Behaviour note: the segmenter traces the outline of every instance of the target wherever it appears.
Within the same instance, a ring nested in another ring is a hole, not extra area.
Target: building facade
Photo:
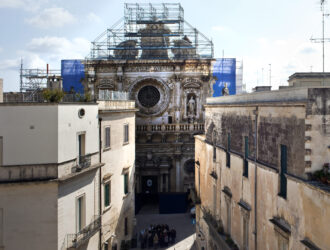
[[[181,192],[193,187],[194,183],[193,167],[194,151],[193,135],[204,131],[204,112],[201,105],[205,103],[206,97],[211,95],[211,60],[163,60],[159,61],[151,60],[136,60],[128,62],[109,61],[99,62],[95,72],[98,89],[125,91],[129,93],[130,99],[134,100],[138,109],[136,120],[136,184],[138,193],[152,192]],[[147,182],[153,184],[148,187]],[[104,81],[108,85],[103,85]]]
[[[330,89],[325,87],[303,87],[285,89],[277,91],[267,91],[237,96],[229,96],[218,98],[208,98],[206,108],[205,136],[195,136],[195,157],[197,217],[197,241],[200,249],[325,249],[329,248],[330,198],[329,180],[330,144],[330,107],[329,103]]]
[[[0,107],[0,181],[1,243],[2,249],[67,249],[71,248],[94,249],[99,247],[100,220],[99,197],[99,176],[101,164],[99,160],[98,133],[98,108],[96,104],[69,104],[27,103],[13,104],[3,103]]]
[[[146,4],[142,3],[134,4],[126,3],[124,9],[124,21],[113,28],[100,35],[92,44],[91,57],[84,62],[85,77],[83,82],[85,87],[91,92],[97,94],[101,90],[129,92],[130,100],[134,100],[138,109],[136,120],[136,189],[139,194],[156,194],[160,192],[183,192],[194,186],[194,173],[193,169],[194,153],[194,142],[193,135],[204,132],[204,111],[202,107],[208,96],[212,96],[212,84],[214,80],[212,75],[213,53],[213,45],[211,41],[185,21],[183,8],[177,3],[168,3],[162,4],[154,3]],[[64,78],[63,86],[67,85]]]
[[[101,184],[102,200],[101,204],[102,212],[102,245],[104,250],[120,248],[122,244],[130,244],[131,239],[135,237],[135,233],[134,185],[135,163],[135,102],[126,100],[101,100],[99,103],[99,116],[101,140],[101,161],[105,163],[101,170]]]
[[[4,103],[0,105],[0,249],[7,249],[119,249],[123,245],[129,245],[134,233],[134,208],[135,112],[135,103],[124,98],[117,100],[108,99],[93,103]]]

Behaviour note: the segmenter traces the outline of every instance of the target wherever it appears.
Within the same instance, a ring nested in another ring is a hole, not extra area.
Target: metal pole
[[[324,63],[325,58],[324,56],[325,52],[325,48],[324,43],[325,42],[324,35],[324,16],[325,16],[324,12],[324,8],[323,3],[321,9],[322,7],[322,51],[323,55],[322,53],[323,63],[323,72],[324,74],[324,69],[325,61]]]

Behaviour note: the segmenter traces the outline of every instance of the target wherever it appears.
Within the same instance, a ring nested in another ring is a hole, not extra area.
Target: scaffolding
[[[106,59],[179,59],[208,58],[213,58],[213,43],[204,35],[184,20],[184,11],[179,3],[148,4],[136,3],[137,4],[126,3],[124,9],[124,17],[122,18],[110,28],[106,30],[93,41],[90,55],[87,59],[99,60]]]
[[[48,84],[51,79],[51,81],[60,80],[61,76],[61,71],[59,70],[49,70],[48,65],[47,63],[47,69],[25,69],[23,66],[23,61],[21,61],[20,72],[20,92],[33,92],[47,87],[47,82]]]

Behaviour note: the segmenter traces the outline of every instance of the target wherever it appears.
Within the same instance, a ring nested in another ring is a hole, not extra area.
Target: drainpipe
[[[254,109],[255,121],[255,134],[254,138],[255,154],[254,158],[255,166],[255,191],[254,189],[255,197],[254,201],[255,219],[254,223],[255,225],[255,246],[255,250],[259,249],[257,247],[257,163],[258,145],[257,146],[258,139],[257,141],[258,133],[258,107],[256,107],[255,111]]]
[[[103,249],[102,248],[102,214],[101,216],[102,210],[102,195],[101,191],[102,187],[102,172],[101,174],[102,167],[100,167],[99,172],[99,206],[100,224],[99,241],[99,250]],[[99,117],[99,163],[103,162],[102,161],[102,144],[101,129],[102,119],[103,118]]]

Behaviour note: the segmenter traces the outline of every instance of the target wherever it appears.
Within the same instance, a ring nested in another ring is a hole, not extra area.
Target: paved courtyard
[[[157,249],[182,250],[190,250],[190,249],[194,250],[196,249],[194,244],[195,240],[195,225],[192,224],[192,220],[189,213],[181,214],[158,214],[156,209],[153,207],[145,207],[136,215],[137,221],[137,232],[139,232],[143,229],[148,228],[150,224],[167,224],[170,228],[174,228],[177,233],[176,242],[175,244],[165,248],[159,248]],[[138,242],[138,249],[140,249],[140,242]],[[154,249],[153,247],[149,249]]]

